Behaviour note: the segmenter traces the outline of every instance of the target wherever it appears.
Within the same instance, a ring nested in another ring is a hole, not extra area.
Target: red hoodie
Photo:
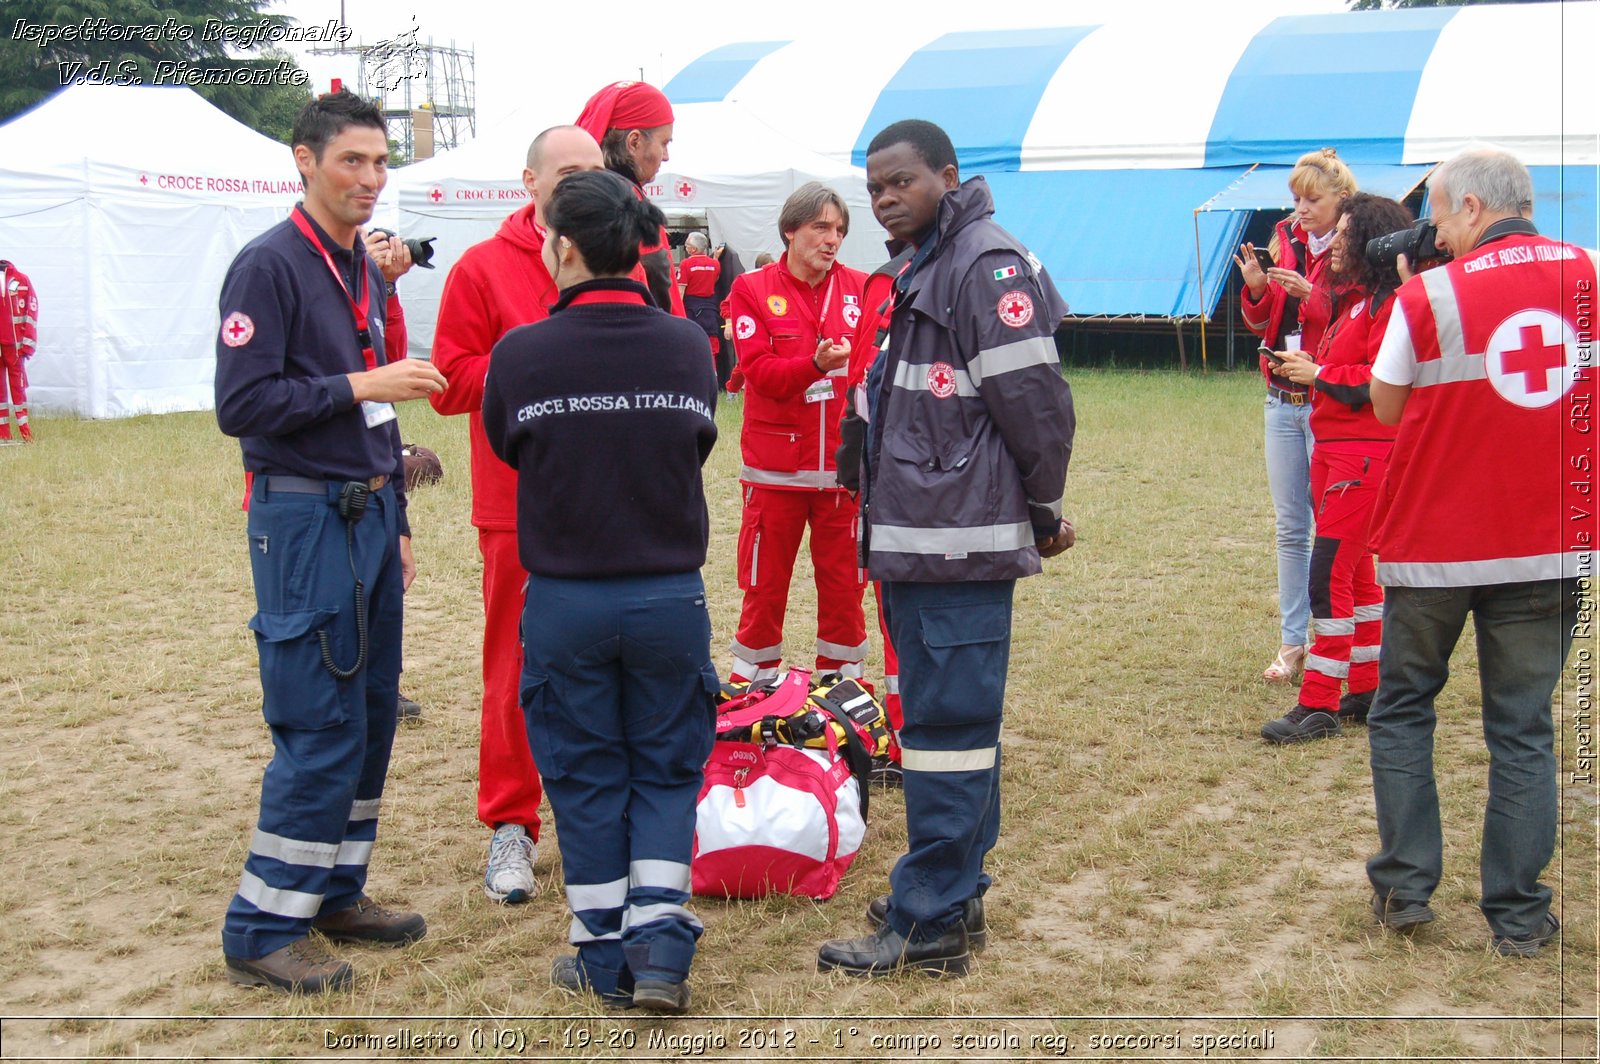
[[[469,414],[473,497],[472,523],[478,528],[511,531],[516,529],[516,472],[493,453],[485,434],[482,418],[484,384],[493,347],[510,329],[544,319],[560,293],[542,262],[543,232],[534,222],[534,204],[527,204],[505,220],[495,236],[468,249],[452,268],[443,288],[431,358],[450,386],[429,400],[441,414]]]

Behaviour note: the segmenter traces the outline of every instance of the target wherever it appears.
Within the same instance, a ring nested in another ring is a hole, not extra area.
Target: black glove
[[[835,453],[837,483],[852,493],[860,491],[860,465],[867,432],[867,421],[852,410],[843,417],[840,424],[840,444]]]

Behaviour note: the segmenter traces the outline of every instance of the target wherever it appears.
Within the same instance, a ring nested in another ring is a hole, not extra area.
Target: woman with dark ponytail
[[[577,954],[556,959],[551,979],[568,991],[593,990],[609,1005],[681,1014],[689,1007],[687,977],[702,924],[687,908],[695,805],[713,735],[718,678],[710,659],[710,625],[700,571],[706,558],[709,524],[700,470],[717,437],[712,413],[717,383],[701,329],[656,308],[644,286],[627,278],[638,262],[640,244],[659,230],[663,216],[614,173],[574,173],[559,184],[546,210],[545,263],[562,294],[547,320],[513,330],[495,346],[485,386],[484,428],[495,453],[518,471],[518,553],[529,576],[523,622],[522,698],[532,752],[554,812]]]

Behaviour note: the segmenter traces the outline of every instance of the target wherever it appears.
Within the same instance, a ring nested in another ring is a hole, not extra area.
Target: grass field
[[[707,930],[693,976],[696,1017],[648,1021],[552,990],[547,972],[568,931],[550,825],[536,864],[542,890],[528,905],[497,907],[479,889],[489,832],[475,822],[480,566],[470,516],[466,423],[408,404],[403,435],[440,452],[448,477],[411,502],[420,575],[408,598],[405,691],[425,712],[398,733],[370,884],[380,902],[426,913],[431,933],[411,949],[344,948],[359,973],[353,993],[301,1000],[227,983],[217,932],[238,877],[271,744],[260,716],[237,448],[205,413],[95,423],[36,417],[37,445],[0,449],[0,912],[0,1052],[5,1058],[522,1056],[530,1059],[710,1057],[831,1060],[1274,1057],[1309,1059],[1594,1059],[1597,988],[1597,789],[1573,781],[1578,671],[1569,667],[1555,709],[1562,762],[1560,848],[1547,874],[1566,933],[1533,961],[1498,958],[1475,902],[1486,769],[1471,641],[1465,639],[1440,706],[1438,765],[1447,849],[1435,923],[1408,940],[1373,925],[1362,862],[1377,847],[1364,731],[1289,750],[1266,746],[1256,729],[1293,705],[1293,693],[1258,680],[1278,641],[1270,503],[1262,464],[1260,383],[1253,375],[1073,374],[1080,429],[1066,497],[1079,544],[1018,589],[1006,730],[1003,837],[991,858],[991,946],[964,981],[910,976],[866,983],[813,971],[819,941],[866,930],[863,911],[905,843],[899,794],[877,797],[864,850],[834,900],[696,901]],[[722,406],[723,438],[706,471],[714,527],[706,574],[720,668],[737,614],[738,404]],[[802,562],[791,602],[790,646],[809,645],[815,598]]]

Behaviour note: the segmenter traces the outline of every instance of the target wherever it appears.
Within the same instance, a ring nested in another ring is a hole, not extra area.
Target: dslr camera
[[[435,269],[431,261],[434,254],[433,242],[438,238],[430,237],[421,239],[405,238],[402,242],[411,254],[414,266],[427,269]],[[381,234],[387,238],[397,235],[393,231],[383,228],[375,227],[370,231]]]
[[[1399,255],[1404,254],[1414,271],[1422,268],[1424,264],[1448,261],[1453,255],[1436,243],[1437,229],[1431,221],[1422,220],[1410,227],[1374,238],[1367,243],[1365,251],[1367,261],[1374,267],[1394,267]]]

